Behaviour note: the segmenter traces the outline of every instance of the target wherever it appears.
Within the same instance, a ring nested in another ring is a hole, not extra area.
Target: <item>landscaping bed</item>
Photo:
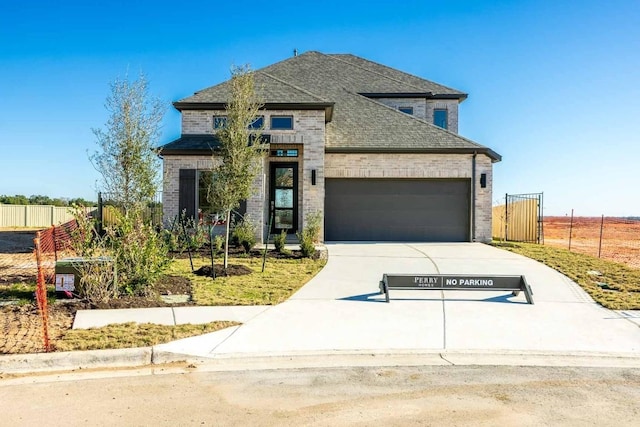
[[[217,254],[215,261],[217,278],[195,274],[191,269],[191,261],[195,270],[211,265],[210,255],[206,248],[192,254],[192,262],[187,253],[173,254],[174,260],[154,287],[154,294],[144,297],[125,296],[102,303],[93,304],[77,299],[56,298],[53,287],[49,288],[49,336],[54,349],[59,351],[104,348],[116,348],[152,345],[185,337],[209,332],[236,324],[231,322],[213,322],[209,324],[169,326],[128,324],[111,326],[87,331],[71,330],[76,311],[83,309],[112,309],[196,305],[262,305],[277,304],[285,300],[315,275],[326,262],[317,255],[315,259],[303,258],[297,250],[285,255],[271,250],[267,255],[265,272],[261,273],[263,251],[255,250],[248,254],[236,249],[232,251],[226,276],[222,273],[222,256]],[[33,297],[36,276],[35,267],[20,270],[18,275],[6,275],[0,270],[0,312],[0,354],[15,354],[43,352],[42,323]],[[0,247],[0,265],[10,266],[17,252],[25,256],[33,245],[33,232],[21,232],[19,237],[8,239],[12,247]],[[167,296],[189,295],[188,301],[169,303],[162,300],[160,295]]]

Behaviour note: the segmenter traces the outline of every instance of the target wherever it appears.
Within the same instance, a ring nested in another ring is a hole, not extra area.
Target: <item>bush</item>
[[[180,216],[176,216],[168,227],[163,232],[164,241],[169,251],[181,253],[188,249],[196,250],[202,247],[207,241],[208,230],[192,217],[186,217],[186,210],[183,210]]]
[[[319,243],[320,233],[323,218],[320,212],[315,212],[308,215],[306,222],[305,231],[309,234],[312,239],[313,243]]]
[[[99,262],[79,262],[71,264],[79,272],[80,279],[75,285],[75,293],[91,303],[107,302],[111,299],[119,296],[113,262]],[[74,205],[71,211],[78,226],[72,233],[71,238],[72,247],[77,255],[84,258],[95,258],[114,259],[114,253],[108,245],[107,239],[97,234],[97,222],[86,214],[83,208]]]
[[[115,256],[118,278],[121,290],[131,295],[142,296],[149,295],[155,283],[162,273],[163,268],[168,264],[169,260],[166,244],[150,222],[145,222],[141,211],[131,211],[124,215],[118,215],[114,225],[107,228],[105,237]]]
[[[213,241],[212,242],[214,253],[218,253],[221,252],[224,244],[224,240],[225,240],[223,235],[217,235],[213,237]]]
[[[248,253],[253,247],[256,243],[256,227],[251,221],[249,216],[246,216],[243,220],[236,225],[233,232],[233,239],[238,242],[238,244],[242,246],[245,252]]]
[[[318,211],[309,215],[305,226],[303,230],[297,234],[300,244],[301,251],[304,257],[312,257],[315,253],[315,243],[319,242],[319,237],[322,217]]]
[[[282,230],[280,234],[275,236],[274,239],[274,244],[276,251],[280,253],[284,253],[285,251],[285,247],[287,234],[285,230]]]

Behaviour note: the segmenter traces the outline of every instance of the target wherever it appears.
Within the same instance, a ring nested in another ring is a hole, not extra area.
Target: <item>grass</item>
[[[189,324],[170,326],[165,325],[128,323],[110,325],[99,328],[69,330],[63,337],[55,342],[56,351],[73,351],[107,349],[118,349],[151,346],[168,342],[175,340],[203,334],[238,325],[240,323],[225,321],[216,321],[211,323],[195,325]]]
[[[325,264],[326,260],[298,259],[268,259],[264,273],[261,272],[262,264],[262,258],[250,258],[234,257],[229,260],[229,264],[237,264],[246,266],[254,272],[248,275],[212,278],[194,275],[191,271],[189,259],[177,259],[171,264],[166,273],[188,277],[192,283],[192,299],[199,305],[274,305],[284,301],[316,275]],[[205,259],[194,259],[194,269],[210,264]]]
[[[640,310],[640,270],[632,268],[622,264],[558,248],[543,245],[511,242],[507,243],[494,242],[494,246],[517,253],[541,262],[565,275],[577,283],[597,302],[606,308],[618,310]],[[592,271],[598,271],[601,275],[588,274]]]
[[[29,304],[34,302],[35,298],[36,283],[32,282],[18,282],[14,283],[0,283],[0,302],[12,302],[21,305]],[[52,304],[56,299],[55,290],[54,286],[47,286],[47,296],[48,302]]]

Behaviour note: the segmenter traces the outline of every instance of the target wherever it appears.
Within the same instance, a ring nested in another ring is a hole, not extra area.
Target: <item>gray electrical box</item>
[[[114,269],[114,282],[117,282],[117,276],[113,259],[109,257],[99,257],[91,258],[76,257],[72,258],[65,258],[57,261],[55,267],[55,292],[74,292],[79,283],[84,271],[87,271],[92,267],[86,264],[105,264]]]

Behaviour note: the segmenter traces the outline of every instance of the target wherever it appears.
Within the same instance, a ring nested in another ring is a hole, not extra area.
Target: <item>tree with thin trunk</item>
[[[132,209],[144,207],[146,203],[151,202],[161,183],[159,173],[159,160],[155,149],[165,108],[159,99],[151,97],[148,91],[148,83],[142,73],[137,80],[131,82],[127,79],[116,79],[111,85],[111,92],[106,101],[105,106],[110,115],[104,130],[92,129],[96,137],[99,150],[90,155],[90,160],[102,177],[100,190],[109,193],[109,198],[124,208],[125,214]]]
[[[227,123],[217,134],[220,141],[220,149],[213,154],[213,169],[210,193],[214,209],[225,214],[226,222],[224,261],[225,271],[228,266],[228,254],[230,231],[231,212],[239,206],[241,201],[247,199],[251,196],[253,189],[252,185],[257,175],[262,170],[262,161],[265,151],[262,143],[260,129],[252,129],[252,125],[258,117],[262,104],[257,97],[255,90],[254,77],[253,73],[248,66],[232,67],[229,99],[226,107]]]

